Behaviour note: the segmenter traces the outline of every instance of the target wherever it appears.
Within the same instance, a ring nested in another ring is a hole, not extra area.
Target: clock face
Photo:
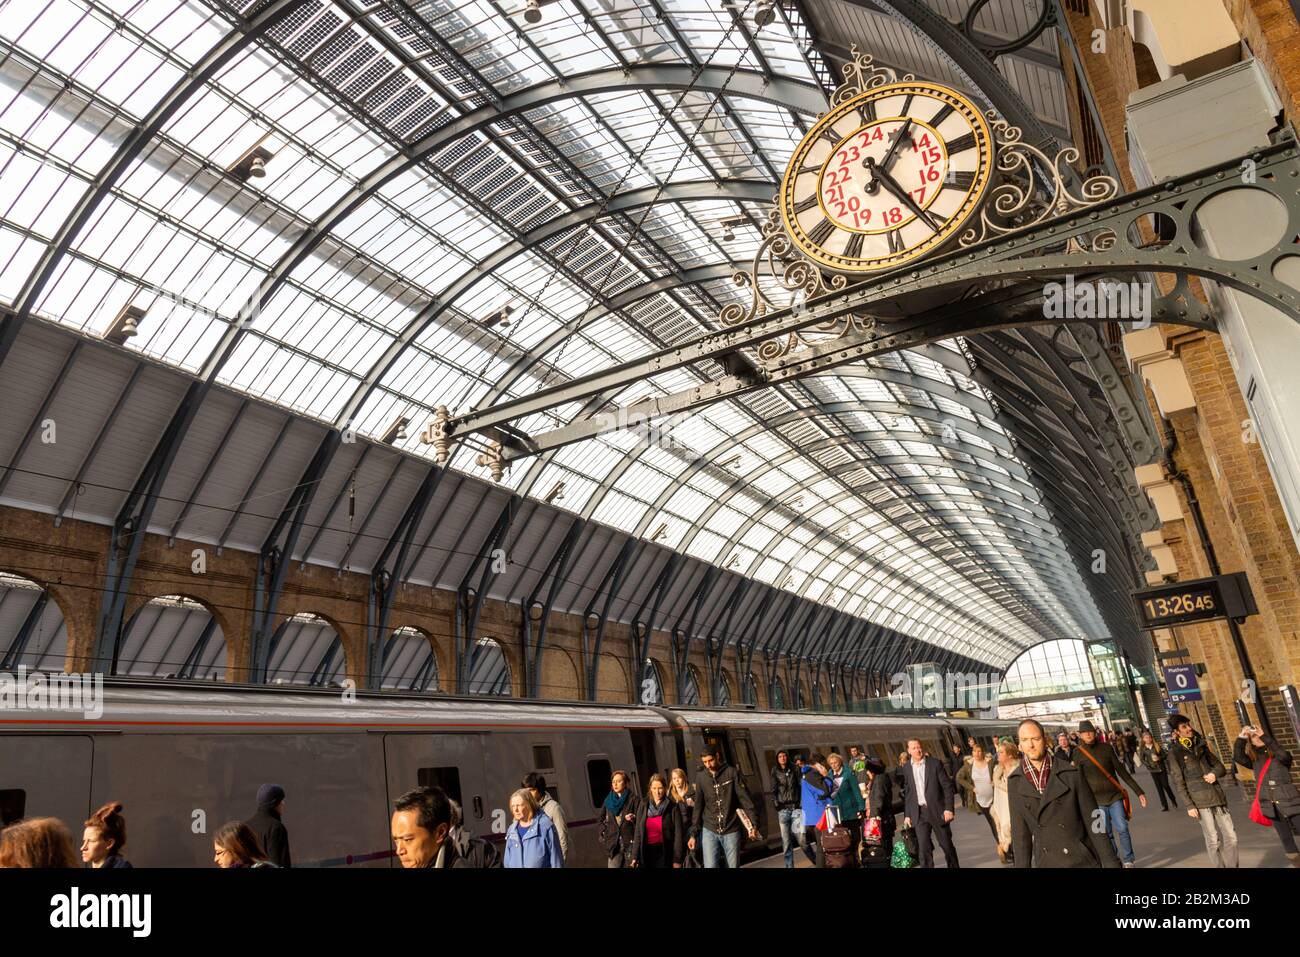
[[[872,272],[909,263],[945,245],[978,209],[991,175],[992,139],[987,122],[978,109],[960,93],[936,84],[912,81],[875,87],[847,100],[823,116],[798,145],[784,177],[778,201],[785,226],[799,250],[826,269],[846,273]]]

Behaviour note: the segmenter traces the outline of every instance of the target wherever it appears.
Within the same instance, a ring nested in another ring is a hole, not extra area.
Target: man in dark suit
[[[1018,728],[1021,762],[1007,775],[1008,805],[1011,817],[1014,860],[1017,867],[1091,867],[1120,868],[1120,862],[1106,834],[1104,809],[1099,808],[1088,783],[1079,767],[1049,754],[1047,738],[1041,723],[1027,718]]]
[[[958,856],[951,837],[951,822],[954,817],[955,786],[947,768],[937,759],[925,755],[922,743],[916,738],[906,742],[910,761],[901,768],[905,800],[905,825],[915,826],[922,867],[934,868],[932,839],[937,840],[944,853],[947,868],[959,868]]]

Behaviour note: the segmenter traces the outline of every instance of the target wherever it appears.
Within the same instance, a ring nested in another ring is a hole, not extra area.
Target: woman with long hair
[[[72,836],[61,820],[50,817],[43,817],[17,821],[0,832],[0,868],[76,868],[78,864]]]
[[[883,761],[871,756],[865,763],[866,776],[865,813],[863,827],[861,860],[863,867],[890,868],[896,823],[893,795],[894,778],[887,770]]]
[[[1167,759],[1169,755],[1157,738],[1148,730],[1143,732],[1139,756],[1141,762],[1151,774],[1162,805],[1162,811],[1167,811],[1170,805],[1177,809],[1177,802],[1168,780]]]
[[[85,821],[81,849],[81,860],[92,868],[132,868],[132,864],[120,855],[126,844],[126,830],[122,803],[110,802],[97,810]]]
[[[541,812],[541,808],[529,788],[521,788],[512,795],[510,801],[510,810],[514,819],[507,832],[503,868],[559,868],[565,866],[554,824],[548,816]]]
[[[670,798],[680,813],[684,832],[689,830],[695,799],[695,790],[683,768],[674,768],[670,773],[668,792]],[[683,851],[681,862],[684,868],[701,867],[701,862],[697,852],[689,849]]]
[[[614,868],[627,866],[630,861],[631,845],[639,803],[630,786],[630,777],[626,771],[616,770],[611,777],[611,789],[602,805],[598,833],[599,840],[607,855],[607,866]]]
[[[638,812],[631,851],[631,866],[655,869],[681,868],[686,842],[686,826],[681,815],[680,805],[669,797],[667,784],[661,774],[653,774],[650,779],[647,795]]]
[[[276,867],[267,858],[254,832],[243,822],[233,821],[222,826],[214,836],[214,863],[222,869]]]

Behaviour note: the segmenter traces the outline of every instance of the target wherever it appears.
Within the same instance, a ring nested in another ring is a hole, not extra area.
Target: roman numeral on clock
[[[944,182],[945,187],[951,186],[963,191],[969,190],[973,184],[976,176],[975,171],[959,171],[948,169]]]
[[[936,114],[929,120],[929,125],[936,127],[940,125],[948,116],[954,112],[953,107],[949,104],[944,104]]]
[[[795,204],[793,208],[796,213],[801,213],[817,206],[818,202],[818,198],[816,194],[811,194]]]
[[[818,246],[824,246],[834,231],[835,227],[834,223],[828,218],[823,217],[821,221],[807,233],[808,239],[814,244]]]
[[[863,245],[864,244],[865,234],[858,232],[851,233],[844,252],[844,256],[848,258],[860,258]]]
[[[820,137],[830,143],[832,147],[837,146],[842,138],[840,134],[836,132],[834,126],[829,126],[821,130]]]
[[[890,254],[895,253],[902,252],[904,248],[904,244],[901,235],[901,230],[895,229],[887,233]]]
[[[821,164],[817,163],[809,163],[798,168],[796,175],[802,175],[808,173],[815,173],[819,172],[821,168]]]
[[[974,147],[976,144],[975,138],[973,133],[968,133],[951,140],[946,144],[949,155],[957,154]]]
[[[877,117],[875,101],[869,100],[858,108],[858,111],[864,124],[873,122]]]

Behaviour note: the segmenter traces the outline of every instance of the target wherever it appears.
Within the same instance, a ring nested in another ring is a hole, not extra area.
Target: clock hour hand
[[[927,211],[923,209],[915,202],[907,191],[902,188],[892,176],[868,157],[867,162],[867,169],[872,176],[878,178],[885,188],[897,198],[936,233],[940,232],[940,226]]]
[[[892,143],[884,156],[878,165],[883,170],[888,170],[896,157],[898,147],[905,138],[910,141],[909,129],[912,123],[912,117],[907,117],[904,122],[897,132]]]

